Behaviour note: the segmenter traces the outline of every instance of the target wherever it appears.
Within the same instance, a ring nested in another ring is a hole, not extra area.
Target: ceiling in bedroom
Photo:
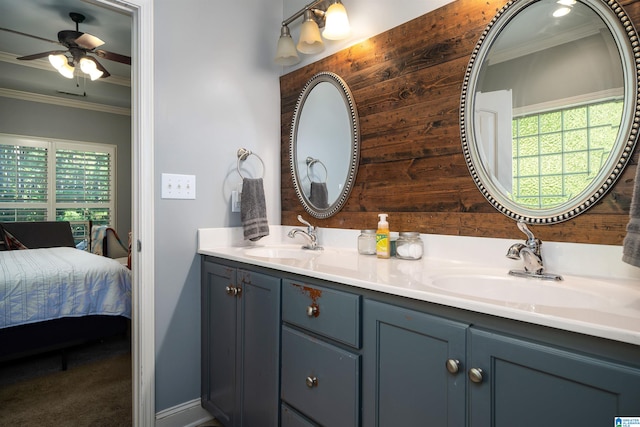
[[[59,101],[61,105],[72,105],[98,109],[102,108],[106,111],[125,111],[131,108],[130,83],[131,66],[100,58],[100,62],[112,76],[94,81],[84,77],[64,78],[49,63],[48,58],[26,61],[16,59],[17,57],[55,50],[67,50],[62,45],[0,30],[0,96],[6,96],[55,103]],[[86,17],[85,21],[79,24],[79,31],[93,35],[105,42],[99,49],[131,57],[131,16],[122,11],[98,5],[89,1],[77,0],[0,0],[2,11],[0,15],[0,27],[55,41],[60,30],[76,30],[76,25],[69,16],[70,12],[80,13]]]

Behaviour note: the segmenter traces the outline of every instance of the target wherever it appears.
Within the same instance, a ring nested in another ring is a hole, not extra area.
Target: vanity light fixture
[[[75,60],[69,58],[63,54],[52,54],[48,57],[51,64],[60,74],[66,78],[71,79],[75,76]],[[77,61],[81,71],[89,76],[92,81],[93,81],[99,78],[104,74],[102,70],[98,69],[97,63],[87,56],[84,56]]]
[[[340,0],[315,0],[282,22],[281,33],[278,42],[276,55],[274,62],[279,65],[288,66],[298,63],[300,59],[296,51],[306,54],[315,54],[324,50],[324,43],[322,37],[331,40],[340,40],[346,38],[350,33],[349,21],[344,6]],[[300,30],[300,38],[296,47],[294,45],[288,26],[299,17],[304,17]],[[324,30],[321,37],[320,30],[324,26]]]

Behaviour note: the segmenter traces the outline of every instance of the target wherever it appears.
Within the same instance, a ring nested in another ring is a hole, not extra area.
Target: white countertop
[[[525,240],[515,228],[514,239],[502,239],[433,235],[421,235],[425,248],[425,255],[421,260],[379,259],[375,256],[358,254],[356,247],[359,230],[320,229],[318,235],[324,251],[303,251],[300,247],[304,242],[302,238],[290,239],[285,234],[293,227],[270,226],[270,235],[255,243],[242,241],[242,228],[215,228],[198,230],[198,253],[340,283],[347,285],[560,329],[640,345],[640,270],[621,262],[622,247],[612,246],[543,242],[542,252],[547,272],[561,274],[565,280],[558,282],[509,276],[508,270],[522,268],[522,262],[506,259],[505,254],[510,245]],[[288,253],[302,252],[299,257],[269,257],[266,251],[257,248],[279,248]]]

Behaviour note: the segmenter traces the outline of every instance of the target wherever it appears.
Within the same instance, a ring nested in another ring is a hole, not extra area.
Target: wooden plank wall
[[[297,215],[301,214],[317,226],[352,229],[376,228],[378,212],[388,212],[392,231],[413,230],[426,233],[523,239],[514,221],[500,213],[482,196],[472,180],[462,154],[459,124],[459,103],[463,79],[471,53],[487,24],[504,4],[504,0],[459,0],[356,45],[281,77],[281,139],[282,225],[297,225]],[[360,118],[361,137],[361,158],[355,186],[344,208],[331,218],[320,220],[313,218],[304,211],[296,196],[289,168],[289,134],[296,101],[307,80],[319,71],[331,71],[341,76],[351,88]],[[617,183],[600,203],[575,219],[560,224],[532,226],[534,233],[543,240],[621,245],[624,238],[640,147],[638,143],[629,165]],[[640,1],[630,0],[623,4],[636,26],[640,28]]]

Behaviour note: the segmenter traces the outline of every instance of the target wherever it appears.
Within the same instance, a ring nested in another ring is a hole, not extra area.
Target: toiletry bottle
[[[378,214],[379,218],[378,227],[376,233],[376,254],[378,258],[390,258],[390,237],[389,224],[387,221],[388,214]]]

